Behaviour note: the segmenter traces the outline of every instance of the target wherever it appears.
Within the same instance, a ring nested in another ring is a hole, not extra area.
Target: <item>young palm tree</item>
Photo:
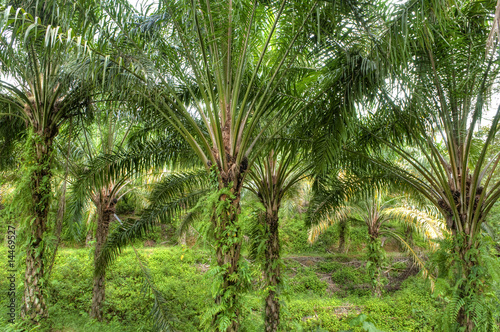
[[[95,208],[96,222],[94,261],[95,265],[108,236],[111,222],[115,219],[116,204],[123,196],[131,190],[130,186],[131,178],[136,174],[132,172],[113,179],[109,173],[110,168],[107,169],[108,173],[98,177],[87,176],[89,169],[82,165],[91,165],[95,158],[101,155],[109,155],[116,151],[122,150],[127,141],[127,137],[131,131],[134,122],[132,116],[122,109],[117,109],[115,102],[100,106],[104,109],[111,111],[102,111],[95,119],[95,124],[89,128],[82,128],[78,141],[83,145],[78,149],[81,153],[80,166],[73,165],[75,181],[72,186],[71,191],[73,198],[71,202],[70,211],[76,218],[84,211],[78,211],[87,205],[85,201],[92,202]],[[105,297],[105,269],[100,273],[95,273],[90,316],[100,321],[102,320],[102,303]]]
[[[401,242],[412,255],[416,262],[424,270],[424,275],[428,274],[421,259],[416,254],[408,242],[404,240],[403,236],[384,226],[390,220],[403,222],[407,226],[413,227],[427,238],[434,239],[442,236],[444,226],[439,218],[428,212],[416,208],[408,204],[401,204],[405,201],[404,196],[390,197],[385,190],[379,189],[374,190],[365,185],[357,187],[355,182],[344,182],[347,175],[343,174],[344,180],[339,181],[334,179],[328,185],[324,182],[321,186],[317,186],[310,211],[309,210],[311,227],[309,231],[309,242],[314,242],[331,225],[349,220],[363,222],[368,227],[367,255],[368,261],[367,266],[372,278],[374,296],[382,297],[381,266],[384,259],[384,253],[381,247],[380,235],[387,235]]]
[[[80,144],[74,151],[72,170],[73,181],[70,191],[69,218],[81,221],[83,212],[89,215],[88,220],[95,221],[94,284],[90,317],[102,320],[102,305],[105,295],[105,279],[107,266],[116,255],[122,246],[140,237],[153,225],[159,221],[169,221],[178,211],[185,210],[192,205],[192,201],[182,197],[174,202],[165,202],[169,189],[182,196],[186,184],[191,178],[193,182],[201,181],[206,172],[193,172],[188,169],[194,156],[189,153],[189,149],[175,133],[165,137],[165,133],[171,129],[167,123],[149,118],[143,112],[141,123],[137,122],[137,116],[127,108],[118,107],[116,102],[100,105],[103,110],[95,119],[91,126],[83,126],[77,140]],[[108,241],[110,223],[117,218],[115,211],[116,205],[120,199],[129,193],[135,194],[146,178],[149,183],[160,182],[147,185],[148,193],[153,188],[151,194],[151,204],[145,207],[140,219],[135,218],[133,223],[125,219],[125,225],[117,227],[118,232],[113,233]],[[184,166],[180,176],[172,169],[179,168],[178,163]],[[196,196],[189,192],[185,194]]]
[[[264,278],[268,292],[265,302],[265,331],[278,331],[280,320],[280,308],[279,293],[281,287],[279,225],[279,213],[282,200],[292,186],[296,184],[306,176],[310,168],[301,161],[296,155],[291,152],[285,153],[276,153],[272,150],[264,160],[258,159],[249,173],[249,183],[246,187],[255,194],[263,205],[265,209],[263,220],[265,242],[264,249],[265,253],[263,262]]]

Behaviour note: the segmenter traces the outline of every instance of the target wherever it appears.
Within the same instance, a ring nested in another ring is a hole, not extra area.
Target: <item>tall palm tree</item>
[[[372,158],[373,163],[387,170],[410,185],[436,207],[444,217],[454,240],[455,273],[454,280],[455,292],[447,313],[457,321],[450,326],[450,330],[463,329],[470,332],[479,325],[492,329],[491,305],[486,305],[489,301],[485,295],[485,284],[478,281],[478,274],[486,278],[487,273],[482,266],[480,253],[482,225],[500,195],[500,184],[493,176],[500,159],[498,155],[487,159],[487,152],[499,129],[500,113],[498,109],[481,150],[475,156],[473,140],[479,122],[486,107],[493,83],[498,76],[498,66],[495,53],[485,58],[484,54],[489,28],[489,15],[493,10],[493,2],[487,6],[475,1],[439,2],[426,1],[419,4],[409,2],[397,7],[388,29],[387,39],[378,42],[391,50],[390,57],[396,65],[392,67],[398,78],[397,82],[400,93],[394,96],[385,91],[381,94],[384,106],[378,116],[368,117],[371,124],[386,116],[399,115],[399,125],[407,134],[423,161],[414,155],[411,150],[369,129],[367,131],[399,155],[404,162],[411,166],[412,170],[380,157]],[[422,20],[422,15],[433,13],[430,19]]]
[[[297,2],[292,5],[284,1],[277,7],[272,3],[230,1],[177,1],[172,4],[161,6],[153,16],[167,18],[160,22],[156,21],[157,30],[151,32],[156,38],[150,40],[157,51],[153,55],[157,73],[154,84],[140,96],[155,108],[185,139],[212,177],[214,190],[218,192],[212,218],[215,237],[216,259],[219,271],[217,279],[221,281],[215,293],[216,306],[212,310],[212,325],[218,330],[236,331],[239,325],[239,293],[242,287],[242,278],[239,274],[241,239],[237,218],[240,211],[241,191],[246,171],[254,161],[256,144],[273,122],[265,119],[286,119],[292,114],[298,112],[298,105],[304,103],[277,93],[303,47],[296,43],[297,39],[308,35],[302,31],[313,6],[308,2]],[[289,107],[281,107],[279,113],[275,105],[279,102],[282,106],[288,99]],[[181,88],[189,98],[184,100],[178,97]],[[255,34],[257,25],[261,31]]]
[[[46,301],[44,294],[45,250],[44,237],[47,229],[48,215],[52,193],[51,187],[54,140],[62,123],[68,118],[91,108],[92,83],[78,78],[71,69],[76,59],[73,52],[74,45],[59,38],[60,31],[80,32],[77,20],[73,20],[74,15],[83,15],[81,6],[74,7],[70,4],[62,5],[56,2],[46,1],[38,3],[26,2],[17,4],[27,6],[23,9],[8,7],[3,11],[0,35],[0,59],[4,73],[12,79],[0,81],[1,92],[0,99],[9,105],[9,116],[14,115],[23,118],[29,130],[29,147],[24,158],[25,163],[31,164],[28,170],[30,179],[29,188],[31,199],[29,206],[30,214],[32,218],[28,225],[26,256],[26,271],[24,280],[25,288],[22,311],[23,316],[36,322],[47,315]]]

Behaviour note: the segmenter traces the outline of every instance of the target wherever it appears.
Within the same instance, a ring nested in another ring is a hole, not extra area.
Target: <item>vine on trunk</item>
[[[381,297],[382,293],[382,289],[386,280],[383,277],[381,271],[382,266],[385,261],[386,257],[384,252],[382,249],[381,240],[377,237],[369,236],[369,240],[367,245],[368,255],[368,260],[366,266],[367,269],[372,281],[373,289],[374,296]]]
[[[24,290],[21,311],[21,316],[28,324],[35,323],[48,316],[45,287],[46,283],[45,269],[47,257],[50,249],[46,240],[49,227],[49,220],[55,219],[51,215],[51,204],[53,200],[53,194],[51,189],[53,148],[52,149],[53,136],[37,133],[30,131],[27,136],[24,152],[22,157],[23,163],[19,170],[23,175],[13,196],[12,203],[8,207],[8,213],[15,222],[19,221],[19,236],[17,241],[24,244],[18,247],[20,253],[25,252],[23,256],[25,265],[18,260],[18,271],[25,267],[24,279]]]
[[[493,243],[488,243],[487,239],[472,241],[473,247],[460,250],[456,248],[463,248],[468,238],[460,233],[443,241],[433,261],[438,264],[440,277],[445,281],[445,287],[441,286],[436,293],[448,303],[441,325],[443,331],[483,331],[488,332],[497,330],[496,319],[494,314],[500,304],[491,287],[494,283],[500,282],[500,261],[489,252],[494,250]]]

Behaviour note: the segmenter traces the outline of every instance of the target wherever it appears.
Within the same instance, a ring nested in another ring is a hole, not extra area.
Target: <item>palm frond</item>
[[[133,249],[144,276],[144,291],[146,294],[149,290],[153,294],[154,302],[150,314],[152,316],[155,328],[158,331],[173,331],[172,326],[172,322],[176,320],[175,315],[170,311],[167,308],[168,301],[164,297],[160,291],[155,284],[148,267],[145,262],[143,262],[140,256],[135,247]]]
[[[207,184],[207,177],[205,169],[189,172],[175,173],[165,176],[153,189],[150,196],[151,205],[144,210],[140,218],[135,220],[131,219],[126,221],[111,234],[103,248],[96,264],[97,268],[96,273],[100,273],[108,265],[113,261],[125,246],[142,237],[156,224],[170,222],[183,211],[187,211],[198,203],[199,200],[206,196],[209,192]]]
[[[398,219],[411,226],[415,226],[414,228],[418,231],[422,231],[425,238],[429,240],[443,237],[443,232],[446,232],[446,222],[434,212],[425,210],[409,204],[407,202],[402,205],[390,208],[385,211],[389,217]]]
[[[326,229],[332,225],[348,220],[353,212],[357,209],[351,206],[344,206],[337,209],[333,212],[310,227],[308,234],[308,243],[314,243],[318,238]]]
[[[414,261],[419,267],[423,273],[422,274],[423,278],[428,278],[431,283],[431,289],[434,290],[435,282],[435,278],[430,272],[425,265],[425,263],[423,260],[407,241],[404,240],[403,236],[386,228],[381,230],[381,234],[386,234],[392,237],[402,243],[406,249],[410,254]]]

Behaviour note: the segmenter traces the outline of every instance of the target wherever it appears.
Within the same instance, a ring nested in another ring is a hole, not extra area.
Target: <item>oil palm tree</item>
[[[234,331],[238,329],[240,311],[238,302],[242,281],[239,271],[241,236],[237,220],[240,209],[241,191],[246,171],[252,164],[256,153],[255,148],[263,133],[274,122],[265,119],[285,119],[293,113],[297,113],[301,103],[278,93],[297,57],[305,49],[295,42],[304,36],[303,27],[314,5],[307,2],[296,2],[293,11],[291,5],[284,1],[276,8],[274,3],[219,1],[178,1],[172,4],[160,7],[155,14],[169,19],[162,22],[162,26],[153,32],[156,36],[153,47],[159,50],[154,56],[158,75],[154,86],[142,94],[142,98],[157,109],[185,139],[213,179],[213,187],[219,194],[212,218],[215,237],[216,258],[220,283],[214,296],[216,304],[212,309],[212,325],[219,330]],[[189,99],[182,99],[177,97],[181,85]],[[279,102],[282,107],[288,100],[289,106],[278,109],[274,106]],[[263,33],[253,33],[258,25]]]
[[[423,263],[411,246],[404,238],[404,236],[385,226],[390,221],[398,221],[404,223],[405,227],[412,227],[429,239],[434,239],[442,237],[444,226],[438,215],[422,208],[418,209],[414,205],[410,205],[404,196],[390,196],[387,192],[387,184],[381,185],[366,184],[367,179],[362,180],[350,178],[347,174],[343,173],[336,177],[323,177],[321,185],[316,184],[311,206],[309,212],[308,222],[311,226],[309,232],[309,242],[313,243],[329,226],[349,220],[357,221],[365,224],[368,230],[367,245],[367,266],[372,278],[374,296],[380,297],[382,293],[381,268],[385,255],[381,247],[380,235],[387,235],[402,243],[405,248],[411,253],[415,261],[423,270],[425,276],[428,272]]]
[[[26,257],[25,289],[23,300],[22,315],[36,322],[47,315],[46,301],[44,296],[45,248],[44,238],[47,228],[48,216],[52,194],[51,187],[54,141],[60,127],[68,118],[91,109],[91,97],[93,84],[89,81],[78,78],[71,69],[74,60],[73,45],[59,40],[58,29],[80,31],[72,15],[81,14],[82,7],[75,8],[68,4],[63,6],[54,2],[47,1],[42,3],[19,3],[27,8],[21,9],[10,7],[4,8],[0,41],[0,60],[5,75],[12,79],[0,81],[1,93],[0,98],[4,104],[8,104],[7,113],[0,116],[15,116],[23,118],[29,131],[28,150],[24,157],[25,164],[31,164],[26,171],[29,177],[30,203],[28,207],[30,216],[28,226]],[[58,28],[50,28],[51,24]],[[55,15],[58,8],[59,14]]]
[[[331,36],[321,39],[322,26],[338,26],[325,10],[326,15],[320,14],[327,4],[323,4],[314,12],[315,4],[306,1],[278,2],[177,1],[170,5],[163,5],[149,15],[137,16],[110,11],[125,40],[138,44],[140,51],[146,53],[152,49],[145,64],[155,64],[150,86],[136,93],[136,98],[153,107],[184,137],[212,178],[214,190],[218,191],[217,204],[212,200],[214,232],[220,284],[214,296],[216,304],[212,309],[212,325],[220,330],[235,330],[238,326],[238,294],[243,281],[238,272],[241,240],[237,218],[246,170],[250,168],[263,144],[257,144],[275,123],[279,123],[278,127],[286,127],[300,111],[324,96],[324,83],[317,91],[309,90],[316,78],[304,79],[305,84],[294,84],[289,75],[306,74],[317,69],[312,65],[304,66],[311,39],[328,41],[328,48],[342,49]],[[330,73],[337,83],[345,79],[344,86],[349,91],[361,92],[363,83],[371,81],[374,71],[367,70],[368,75],[335,75],[334,68]],[[289,87],[299,90],[301,98],[294,97],[282,91]],[[356,57],[361,71],[368,66],[362,57]],[[315,52],[321,60],[315,63],[321,65],[328,56]],[[325,113],[329,113],[330,106],[327,100],[321,107],[326,106]],[[342,98],[337,98],[336,105],[341,110]],[[351,77],[360,77],[353,88]],[[125,17],[134,23],[121,24]],[[308,28],[314,25],[314,39]],[[261,28],[261,33],[253,33],[257,26]],[[327,25],[315,24],[323,19]],[[336,129],[343,128],[338,120]],[[308,18],[315,15],[314,24]],[[341,117],[334,111],[336,119]],[[351,97],[347,104],[352,105]]]
[[[192,205],[182,198],[174,202],[166,203],[167,187],[177,189],[176,193],[183,192],[181,188],[192,179],[195,183],[200,177],[199,172],[191,172],[187,169],[192,167],[194,157],[182,139],[175,132],[165,135],[172,129],[167,122],[149,117],[146,110],[139,115],[132,111],[130,105],[126,106],[116,102],[109,102],[98,105],[102,110],[90,125],[81,125],[77,144],[72,151],[72,182],[70,190],[69,212],[66,218],[81,222],[83,214],[87,215],[87,220],[95,221],[94,281],[92,302],[90,317],[102,320],[102,305],[105,295],[105,283],[106,269],[123,245],[131,243],[135,239],[140,237],[156,223],[169,221],[178,211],[186,209]],[[116,219],[122,224],[115,212],[117,202],[126,195],[136,195],[142,187],[152,194],[151,204],[144,203],[141,218],[135,218],[132,223],[126,219],[124,225],[114,228],[120,231],[112,234],[108,242],[110,223]],[[179,168],[183,171],[182,178],[174,171]]]
[[[305,164],[302,159],[292,152],[277,153],[271,150],[265,159],[258,159],[249,173],[249,179],[248,183],[245,187],[255,194],[264,207],[265,211],[261,217],[263,225],[258,226],[264,226],[263,239],[257,238],[251,239],[254,243],[254,247],[258,247],[260,241],[265,241],[264,248],[263,269],[267,296],[265,300],[265,331],[278,331],[280,320],[280,303],[281,273],[280,268],[281,264],[280,253],[279,226],[279,213],[282,201],[284,197],[288,192],[290,188],[302,180],[311,169],[310,165]]]
[[[489,13],[493,12],[493,3],[487,6],[475,1],[442,2],[424,2],[419,5],[409,2],[397,7],[394,18],[390,22],[386,42],[398,47],[391,47],[390,57],[397,66],[392,67],[398,76],[399,93],[396,97],[383,92],[383,105],[378,116],[370,116],[368,121],[373,124],[386,115],[399,115],[399,124],[412,142],[412,149],[405,147],[369,129],[367,131],[395,152],[408,167],[386,160],[382,157],[372,158],[373,164],[382,167],[410,185],[436,207],[444,217],[454,240],[454,288],[453,300],[448,307],[447,315],[452,318],[448,329],[471,331],[480,326],[494,330],[491,301],[485,294],[488,285],[478,281],[477,275],[486,276],[488,272],[482,267],[480,254],[482,226],[500,194],[500,185],[493,175],[498,165],[499,155],[487,158],[487,152],[499,129],[500,111],[496,112],[484,143],[477,154],[474,153],[474,134],[487,106],[487,102],[493,83],[498,76],[498,66],[495,52],[484,57],[489,27]],[[434,13],[430,20],[422,20],[420,16],[430,12]],[[411,150],[419,150],[417,156]],[[446,37],[439,32],[446,31]]]
[[[90,171],[85,166],[91,164],[95,158],[101,155],[110,155],[115,151],[122,150],[126,144],[128,136],[133,126],[134,120],[132,115],[125,109],[119,109],[115,103],[106,103],[100,106],[104,110],[95,117],[95,123],[89,128],[82,127],[78,141],[81,145],[78,149],[81,157],[72,162],[79,162],[79,165],[72,165],[74,181],[71,190],[72,197],[70,207],[70,211],[73,218],[81,216],[83,208],[90,202],[94,205],[96,221],[94,261],[95,265],[108,236],[111,223],[115,218],[116,203],[126,194],[132,190],[130,184],[136,173],[123,174],[119,177],[113,178],[109,174],[104,174],[99,178],[85,175]],[[100,321],[102,320],[102,306],[105,296],[105,270],[100,273],[95,273],[93,288],[90,316]]]

